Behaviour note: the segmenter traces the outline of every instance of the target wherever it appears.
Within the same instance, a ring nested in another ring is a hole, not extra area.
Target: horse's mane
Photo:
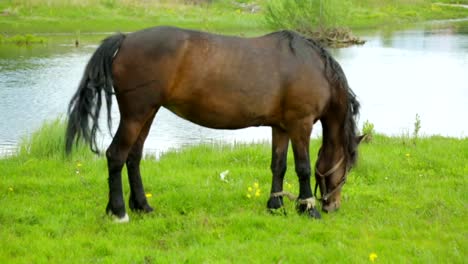
[[[343,138],[348,159],[348,166],[351,167],[356,163],[357,157],[357,151],[358,143],[356,139],[357,130],[356,119],[359,114],[360,104],[357,99],[355,94],[349,86],[345,75],[340,65],[331,55],[327,50],[314,39],[305,37],[300,34],[293,31],[286,30],[278,32],[282,38],[289,40],[289,46],[293,54],[299,53],[297,49],[301,46],[296,44],[299,41],[303,41],[317,53],[321,57],[324,64],[324,73],[326,78],[330,85],[346,91],[347,99],[347,109],[344,126],[344,138]]]

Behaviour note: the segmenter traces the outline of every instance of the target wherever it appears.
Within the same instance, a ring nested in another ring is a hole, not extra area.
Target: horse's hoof
[[[285,208],[283,206],[283,201],[282,197],[270,197],[267,203],[267,207],[269,212],[274,215],[287,215]]]
[[[154,210],[149,204],[145,204],[147,205],[144,205],[142,209],[139,210],[139,212],[148,213],[150,213],[154,211]]]
[[[284,207],[280,207],[282,208],[274,209],[268,208],[268,212],[272,214],[272,215],[287,216],[287,212],[285,208]]]
[[[321,219],[321,215],[320,213],[315,206],[310,208],[308,208],[306,204],[298,204],[296,208],[299,214],[306,214],[310,217],[316,219]]]
[[[132,211],[136,212],[149,213],[154,211],[154,210],[145,200],[145,202],[140,204],[136,203],[133,199],[130,199],[129,202],[129,206]]]
[[[270,210],[275,210],[279,209],[283,207],[283,198],[281,197],[270,197],[267,203],[267,208]]]
[[[307,210],[307,205],[303,204],[296,204],[296,211],[300,214],[302,214],[306,212]]]
[[[129,222],[129,218],[128,214],[126,214],[122,217],[120,217],[113,215],[114,220],[112,220],[116,223],[127,223]]]
[[[312,218],[317,219],[321,219],[321,215],[319,211],[314,207],[314,208],[309,209],[308,212],[309,216]]]
[[[131,208],[132,211],[138,213],[150,213],[154,211],[154,209],[150,206],[147,204],[145,205],[140,207],[134,208],[136,207]]]
[[[110,205],[109,203],[107,207],[106,206],[106,211],[107,215],[111,216],[112,217],[114,222],[117,223],[125,223],[129,222],[129,218],[128,214],[127,214],[124,209],[120,214],[115,213],[112,209]]]
[[[111,216],[117,219],[124,220],[122,219],[127,219],[127,223],[128,221],[128,216],[125,210],[125,207],[120,207],[117,209],[113,208],[109,202],[106,208],[106,214]]]

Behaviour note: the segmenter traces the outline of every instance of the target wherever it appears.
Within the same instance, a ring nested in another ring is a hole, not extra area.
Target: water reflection
[[[399,32],[375,32],[364,37],[367,41],[366,45],[341,49],[332,51],[345,70],[350,84],[358,96],[362,104],[360,123],[367,120],[375,124],[376,130],[387,134],[396,135],[411,131],[416,114],[420,114],[422,126],[421,132],[427,135],[436,134],[459,137],[467,136],[468,126],[465,120],[468,115],[468,30],[468,25],[461,23],[450,27],[430,26],[432,30],[410,30]],[[0,46],[0,153],[14,149],[19,139],[29,134],[40,126],[44,120],[51,119],[66,112],[67,103],[77,87],[85,65],[101,36],[83,37],[80,48],[74,48],[74,36],[63,36],[45,46],[22,47]],[[158,153],[189,144],[218,141],[229,142],[246,142],[270,140],[270,128],[255,128],[233,131],[207,129],[178,118],[163,108],[157,115],[145,149]],[[105,146],[111,138],[105,132],[100,138]],[[118,114],[114,106],[113,114],[115,127],[118,122]],[[314,135],[320,135],[320,124],[314,130]]]
[[[465,136],[468,129],[468,124],[463,121],[468,113],[468,51],[468,36],[439,30],[429,32],[414,30],[395,33],[390,36],[368,36],[366,46],[343,49],[337,54],[344,68],[350,83],[360,99],[363,107],[361,120],[369,120],[375,124],[376,130],[392,135],[404,133],[412,130],[416,113],[421,116],[423,134],[437,134],[460,137]]]

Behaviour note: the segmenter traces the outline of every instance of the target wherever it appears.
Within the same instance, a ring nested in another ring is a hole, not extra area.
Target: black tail
[[[83,77],[76,92],[69,103],[68,114],[68,123],[66,133],[66,153],[70,154],[75,140],[77,142],[81,138],[89,144],[92,151],[98,154],[98,148],[96,140],[96,134],[99,128],[98,120],[102,103],[102,91],[104,91],[107,107],[107,118],[109,131],[111,127],[111,110],[113,89],[112,70],[112,66],[113,58],[125,37],[123,34],[117,34],[105,39],[92,56],[85,69]]]

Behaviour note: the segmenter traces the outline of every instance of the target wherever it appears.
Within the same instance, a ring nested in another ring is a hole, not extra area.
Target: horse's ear
[[[367,134],[363,134],[363,135],[356,137],[356,143],[359,145],[364,139],[365,141],[368,136]]]

